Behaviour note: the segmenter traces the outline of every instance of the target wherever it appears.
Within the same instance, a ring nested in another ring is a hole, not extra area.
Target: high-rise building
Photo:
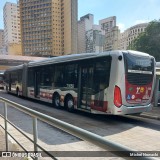
[[[101,29],[105,31],[105,41],[103,49],[104,47],[104,51],[108,51],[117,49],[118,47],[118,39],[120,32],[119,28],[116,25],[116,16],[111,16],[113,17],[110,17],[103,19],[99,21],[99,25],[101,26]]]
[[[106,51],[117,50],[118,48],[118,41],[119,43],[118,39],[119,41],[120,31],[118,26],[116,26],[112,27],[108,32],[105,32],[105,40],[104,51]]]
[[[131,46],[132,41],[136,38],[137,38],[137,36],[141,33],[145,31],[145,29],[148,25],[148,23],[140,23],[142,24],[138,24],[131,27],[127,29],[122,33],[120,35],[118,45],[118,49],[122,50],[126,50],[127,49],[130,44]]]
[[[21,25],[22,41],[22,49],[24,55],[43,56],[58,56],[62,55],[67,54],[77,53],[77,17],[78,7],[77,0],[23,0],[19,0],[20,8]]]
[[[105,41],[105,37],[104,32],[99,25],[94,25],[91,27],[93,28],[87,31],[86,32],[86,52],[89,53],[94,52],[98,53],[99,52],[103,52],[103,46]]]
[[[100,25],[94,25],[94,18],[93,14],[88,14],[80,18],[80,20],[78,22],[78,53],[82,53],[87,52],[87,53],[96,52],[103,52],[104,36],[104,31],[102,30],[101,29]]]
[[[2,29],[0,29],[0,54],[3,54],[4,40],[4,30]]]
[[[78,53],[85,53],[86,51],[86,32],[89,30],[91,30],[94,23],[94,18],[93,14],[88,14],[80,18],[80,20],[78,22]]]
[[[2,29],[0,29],[0,48],[3,48],[4,42],[4,30]]]
[[[20,23],[19,6],[19,5],[14,3],[6,2],[6,3],[3,9],[4,28],[4,41],[5,51],[7,54],[8,50],[8,46],[11,44],[16,44],[16,45],[21,43],[21,38]]]
[[[101,29],[104,30],[106,31],[104,32],[109,32],[112,28],[116,26],[116,16],[111,16],[113,17],[110,17],[100,20],[99,23],[101,25]]]

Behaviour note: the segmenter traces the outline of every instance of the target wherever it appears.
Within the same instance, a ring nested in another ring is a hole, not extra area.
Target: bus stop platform
[[[144,112],[139,115],[142,117],[149,118],[153,119],[160,120],[160,106],[156,106],[158,107],[154,107],[153,106],[152,111],[148,112]]]
[[[153,107],[152,111],[150,112],[145,112],[140,115],[140,117],[144,117],[148,119],[153,119],[160,120],[160,106],[156,107]],[[4,131],[0,126],[0,151],[4,151],[6,150],[5,145],[5,136]],[[14,141],[14,143],[9,140],[9,150],[12,151],[19,151],[19,148],[17,144],[16,145]],[[19,158],[15,157],[14,159],[12,156],[12,160],[24,160],[24,158]],[[10,160],[10,158],[1,158],[5,160]],[[3,121],[0,117],[0,122],[2,125]],[[107,160],[112,160],[115,158],[111,157],[111,158]],[[79,146],[78,141],[77,145],[76,143],[75,145]],[[82,144],[79,145],[82,146],[85,144],[82,145]],[[25,142],[24,142],[25,144],[27,143]],[[80,142],[80,143],[84,143],[82,142]],[[62,146],[65,147],[65,146],[66,145]],[[121,160],[123,159],[118,159]],[[98,158],[96,159],[98,160]]]

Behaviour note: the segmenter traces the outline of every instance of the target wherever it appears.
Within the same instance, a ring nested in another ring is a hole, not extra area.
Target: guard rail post
[[[4,102],[4,116],[5,130],[5,139],[6,147],[6,151],[9,151],[8,144],[8,130],[7,117],[7,104],[8,103]]]
[[[34,152],[36,152],[37,154],[38,150],[37,142],[38,136],[37,123],[37,118],[35,117],[33,117],[33,133],[34,147]],[[38,160],[38,157],[35,157],[35,160]]]

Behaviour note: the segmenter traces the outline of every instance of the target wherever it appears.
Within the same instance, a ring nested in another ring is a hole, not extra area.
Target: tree
[[[151,55],[153,55],[155,57],[156,61],[160,61],[160,20],[155,20],[151,22],[150,22],[148,26],[146,28],[145,32],[141,33],[135,40],[134,39],[128,48],[129,49],[136,50],[148,53]]]

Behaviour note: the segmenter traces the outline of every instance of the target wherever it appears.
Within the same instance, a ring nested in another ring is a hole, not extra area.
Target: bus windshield
[[[154,62],[153,58],[144,57],[136,56],[132,54],[130,54],[124,53],[125,65],[126,71],[132,73],[153,74],[154,66]]]

